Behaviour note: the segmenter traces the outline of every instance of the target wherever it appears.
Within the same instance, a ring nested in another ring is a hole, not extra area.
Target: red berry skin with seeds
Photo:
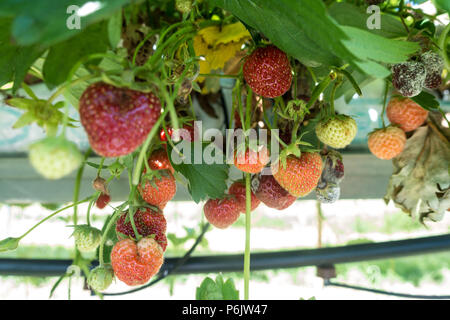
[[[268,162],[269,162],[270,158],[269,152],[267,148],[263,146],[258,152],[249,148],[244,152],[240,152],[236,151],[234,159],[234,165],[240,170],[247,173],[257,173],[261,172]]]
[[[121,240],[114,245],[111,254],[111,264],[116,277],[127,285],[132,286],[142,285],[148,282],[152,277],[158,273],[164,261],[163,255],[163,251],[158,243],[152,238],[143,238],[136,243],[136,242],[130,239]]]
[[[257,198],[267,206],[271,208],[279,210],[283,210],[287,208],[293,204],[297,198],[281,187],[272,175],[260,175],[257,185],[254,191]]]
[[[79,109],[81,122],[87,134],[92,149],[98,154],[105,157],[116,157],[126,155],[132,152],[141,145],[156,122],[161,112],[161,107],[159,99],[152,93],[146,93],[124,88],[120,88],[100,82],[91,85],[84,91],[80,99]]]
[[[289,59],[285,53],[273,45],[268,45],[270,46],[255,49],[244,61],[243,72],[244,78],[252,90],[259,95],[268,98],[274,98],[282,95],[288,91],[291,85],[292,79],[292,74]]]
[[[209,223],[220,229],[224,229],[228,227],[234,223],[240,216],[239,205],[235,198],[225,198],[223,199],[211,199],[207,201],[203,208],[204,214]]]
[[[144,207],[137,210],[134,214],[134,220],[137,231],[142,237],[152,236],[158,243],[161,247],[164,252],[167,246],[167,239],[166,234],[167,222],[161,210],[153,210],[150,208]],[[135,234],[131,224],[131,221],[127,220],[128,211],[125,211],[118,220],[116,224],[116,231],[117,237],[120,241],[125,238],[125,236],[135,239]]]
[[[144,185],[140,184],[138,185],[138,189],[143,200],[151,205],[156,206],[162,209],[176,194],[176,185],[175,178],[169,170],[159,170],[160,178],[156,177],[150,180],[147,180]]]
[[[272,167],[273,176],[280,185],[292,195],[296,197],[305,196],[315,189],[317,185],[322,172],[322,161],[321,156],[317,153],[303,152],[299,158],[291,155],[286,158],[286,167],[281,163],[276,162]]]
[[[230,195],[234,195],[238,203],[240,213],[246,213],[246,187],[244,183],[237,181],[230,186],[228,192]],[[260,203],[260,201],[251,191],[251,211],[252,211],[258,207]]]
[[[110,201],[110,196],[108,194],[102,193],[101,193],[96,202],[96,206],[100,209],[104,209]]]
[[[148,163],[151,170],[169,170],[173,175],[174,171],[174,170],[170,162],[166,148],[162,148],[157,150],[153,151],[148,160]]]

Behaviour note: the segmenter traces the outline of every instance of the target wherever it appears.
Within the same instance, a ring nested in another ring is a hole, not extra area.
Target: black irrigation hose
[[[202,226],[201,234],[197,238],[195,242],[192,246],[180,260],[169,270],[165,270],[160,276],[149,283],[143,286],[127,291],[115,293],[102,293],[103,296],[113,296],[124,295],[134,293],[145,289],[157,283],[170,275],[182,266],[189,259],[191,255],[202,240],[210,225],[211,224],[207,223]]]
[[[332,286],[350,289],[369,292],[374,293],[387,295],[392,296],[407,298],[420,299],[432,299],[436,300],[445,299],[450,299],[450,295],[417,295],[401,293],[385,291],[383,290],[375,289],[364,287],[349,285],[341,283],[333,282],[329,280],[324,280],[324,285],[327,286]]]

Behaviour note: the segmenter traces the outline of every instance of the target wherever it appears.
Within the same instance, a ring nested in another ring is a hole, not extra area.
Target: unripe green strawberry
[[[48,137],[31,145],[29,151],[29,157],[31,164],[35,169],[35,170],[48,179],[59,179],[69,174],[80,166],[83,158],[76,145],[62,137]]]
[[[97,266],[97,267],[90,271],[87,281],[90,288],[95,291],[100,292],[101,292],[107,289],[111,284],[114,278],[114,273],[112,268],[108,266]]]
[[[73,235],[77,249],[82,252],[87,252],[94,251],[99,245],[101,241],[102,235],[101,231],[99,229],[86,225],[79,225],[75,227]]]
[[[344,115],[339,115],[328,120],[324,122],[320,122],[315,128],[316,134],[320,141],[325,144],[329,146],[337,149],[344,148],[352,142],[355,137],[357,132],[357,128],[356,121],[352,118],[348,116]]]
[[[177,10],[181,12],[182,13],[189,13],[192,9],[193,1],[191,0],[176,0],[175,5]]]

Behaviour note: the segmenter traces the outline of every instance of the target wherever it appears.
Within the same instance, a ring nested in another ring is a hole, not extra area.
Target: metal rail
[[[409,256],[444,251],[450,251],[450,234],[412,239],[375,243],[361,244],[327,248],[261,253],[253,253],[251,257],[251,270],[260,270],[328,265]],[[19,276],[59,276],[65,273],[72,261],[68,260],[24,259],[0,259],[0,275]],[[218,272],[240,272],[243,268],[243,255],[233,255],[195,256],[190,258],[181,266],[171,274],[186,274]],[[171,270],[181,258],[167,258],[161,270],[162,273]],[[93,266],[98,264],[94,261]]]

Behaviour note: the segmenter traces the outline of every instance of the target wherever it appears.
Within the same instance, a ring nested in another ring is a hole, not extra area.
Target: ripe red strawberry
[[[143,237],[152,236],[165,252],[167,245],[167,239],[166,234],[167,222],[161,210],[153,210],[147,207],[141,207],[133,215],[137,232]],[[125,211],[118,220],[116,224],[116,228],[117,238],[120,240],[129,237],[135,239],[135,234],[130,221],[128,218],[128,211]]]
[[[399,125],[401,129],[407,132],[412,131],[416,129],[425,122],[428,116],[428,111],[424,109],[419,105],[412,100],[405,98],[406,99],[393,97],[389,102],[386,109],[386,114],[390,122],[393,124]]]
[[[153,151],[148,160],[148,163],[151,170],[169,170],[173,175],[174,171],[174,170],[169,160],[167,150],[163,148]]]
[[[268,149],[264,146],[260,146],[257,151],[247,148],[245,152],[243,151],[235,151],[234,162],[235,166],[240,170],[244,172],[251,173],[257,173],[261,172],[268,162],[269,162],[270,158]]]
[[[276,162],[272,165],[272,169],[273,175],[277,182],[292,195],[298,197],[307,195],[314,189],[315,189],[322,172],[322,161],[321,156],[317,153],[303,152],[299,158],[295,156],[291,155],[286,158],[286,166],[284,167],[282,163]]]
[[[153,178],[149,179],[145,178],[145,170],[144,173],[144,177],[145,181],[144,185],[138,185],[138,189],[144,201],[145,201],[151,205],[156,206],[162,209],[176,194],[176,185],[175,178],[169,170],[158,170]]]
[[[259,95],[268,98],[274,98],[282,95],[290,88],[292,80],[292,74],[289,59],[285,53],[273,45],[268,45],[270,46],[257,48],[245,60],[243,68],[243,74],[246,81],[253,91]]]
[[[153,276],[157,274],[164,261],[163,252],[160,245],[152,238],[142,238],[138,243],[130,239],[121,240],[114,245],[111,254],[111,263],[115,276],[120,280],[130,286],[142,285],[148,282]]]
[[[181,127],[188,132],[184,132],[184,136],[180,131],[180,137],[183,141],[186,137],[186,140],[191,142],[200,140],[200,134],[196,125],[194,121],[189,121],[191,122],[186,123]],[[160,134],[160,140],[164,142],[167,141],[166,133],[165,133],[164,129],[161,129]],[[166,128],[167,132],[171,138],[172,137],[173,137],[174,132],[173,128],[169,127]]]
[[[98,82],[91,85],[84,91],[80,99],[79,108],[81,122],[87,133],[91,147],[98,154],[105,157],[116,157],[129,154],[142,144],[160,115],[161,107],[159,99],[152,93],[146,93],[124,88],[119,88],[102,82]]]
[[[256,197],[267,206],[278,210],[283,210],[287,208],[292,205],[296,201],[296,197],[290,194],[289,192],[282,188],[272,175],[256,175],[252,180],[252,188]]]
[[[110,196],[107,194],[103,193],[102,192],[96,201],[96,206],[100,209],[104,209],[110,201]]]
[[[234,195],[238,203],[240,213],[246,213],[246,187],[244,183],[237,181],[230,186],[228,192],[230,195]],[[251,211],[252,211],[257,208],[260,202],[260,200],[255,196],[253,192],[251,192]]]
[[[220,229],[225,229],[231,225],[239,218],[240,214],[238,201],[234,198],[225,198],[223,199],[211,199],[207,201],[203,208],[204,214],[209,223]]]

